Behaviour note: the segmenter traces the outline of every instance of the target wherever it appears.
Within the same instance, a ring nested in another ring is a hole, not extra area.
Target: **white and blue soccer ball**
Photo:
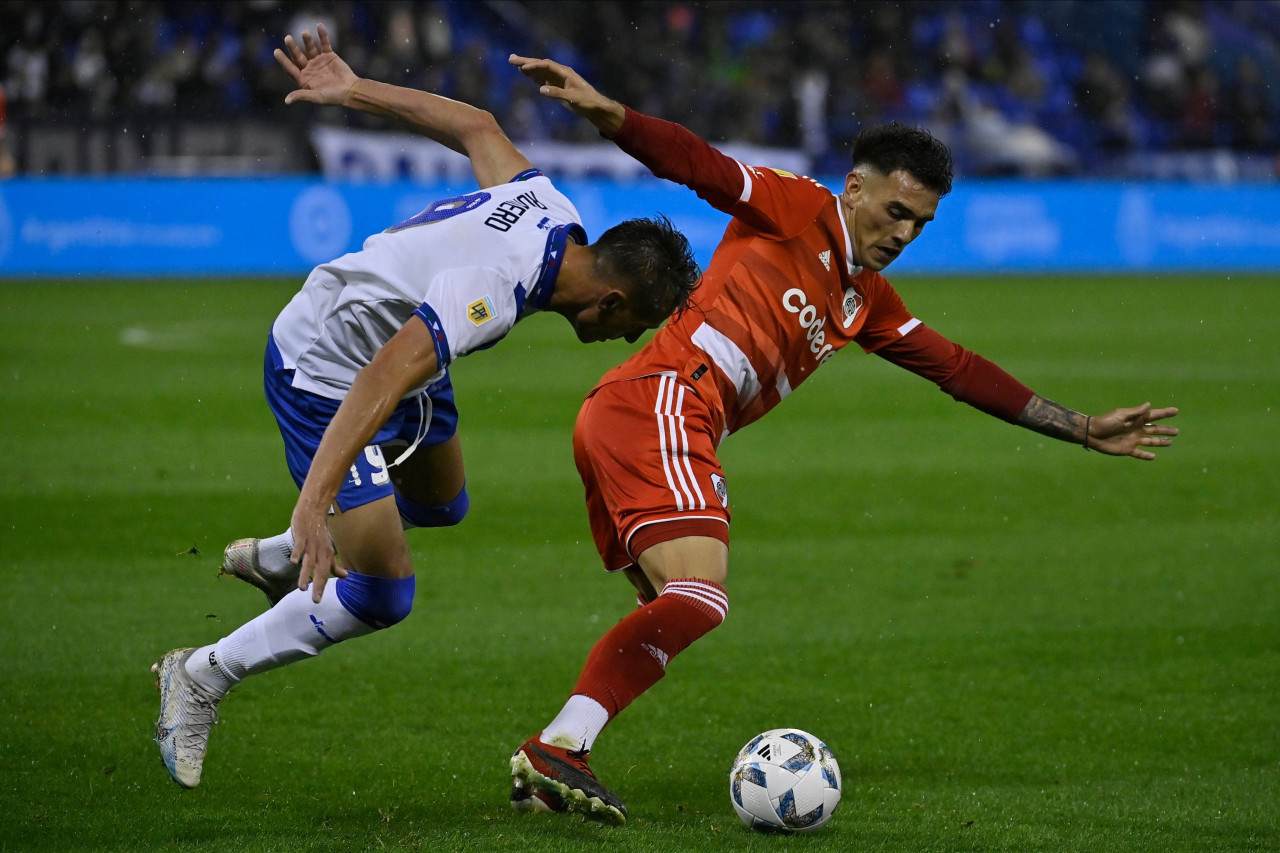
[[[823,826],[831,817],[841,799],[842,784],[839,766],[831,750],[820,740],[802,729],[782,728],[764,732],[750,740],[737,755],[729,775],[731,800],[738,815],[752,829],[767,832],[811,832]]]

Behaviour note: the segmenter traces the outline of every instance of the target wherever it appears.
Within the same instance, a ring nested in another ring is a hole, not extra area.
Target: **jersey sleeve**
[[[720,151],[682,125],[648,116],[625,107],[626,113],[622,127],[612,139],[619,148],[650,169],[654,175],[687,186],[715,208],[741,220],[762,234],[787,237],[808,226],[831,194],[825,188],[808,178],[769,168],[745,165]]]
[[[487,274],[485,269],[452,269],[437,276],[430,284],[424,302],[413,312],[424,320],[432,331],[441,368],[445,367],[454,360],[476,350],[492,346],[509,332],[517,320],[517,309],[510,287],[503,287],[500,276]]]
[[[863,286],[868,315],[861,329],[855,337],[855,341],[867,352],[877,352],[883,347],[899,340],[919,323],[911,314],[892,285],[881,275],[871,272],[859,277],[859,283]]]
[[[877,354],[889,361],[932,381],[955,399],[1010,423],[1015,423],[1034,393],[1014,377],[985,358],[951,341],[927,326],[918,323],[909,333],[878,350]]]

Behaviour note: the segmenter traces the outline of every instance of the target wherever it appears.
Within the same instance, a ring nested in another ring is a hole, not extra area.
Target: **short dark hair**
[[[852,165],[855,170],[861,166],[870,166],[885,176],[900,170],[908,172],[927,188],[942,197],[951,191],[953,176],[953,159],[946,145],[927,131],[898,122],[892,122],[864,128],[853,142]]]
[[[686,307],[701,274],[687,238],[664,215],[651,218],[638,218],[625,221],[607,230],[593,246],[599,256],[607,262],[611,269],[628,282],[637,315],[650,319],[664,319]]]

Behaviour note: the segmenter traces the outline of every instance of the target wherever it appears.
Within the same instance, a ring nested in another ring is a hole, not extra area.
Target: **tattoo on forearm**
[[[1085,416],[1038,395],[1033,395],[1018,418],[1018,424],[1044,435],[1066,441],[1080,441],[1084,439]]]

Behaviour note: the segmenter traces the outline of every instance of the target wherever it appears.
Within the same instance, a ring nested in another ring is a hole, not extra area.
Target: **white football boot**
[[[292,566],[290,571],[283,575],[270,572],[262,566],[259,555],[260,539],[246,538],[234,541],[225,547],[220,574],[230,575],[253,585],[266,595],[272,607],[282,598],[297,587],[300,566]]]
[[[211,727],[217,721],[216,708],[220,698],[196,683],[188,673],[185,664],[195,648],[181,648],[168,651],[151,669],[157,676],[157,686],[161,695],[161,707],[154,740],[160,748],[162,760],[174,781],[183,787],[193,788],[199,785]]]

